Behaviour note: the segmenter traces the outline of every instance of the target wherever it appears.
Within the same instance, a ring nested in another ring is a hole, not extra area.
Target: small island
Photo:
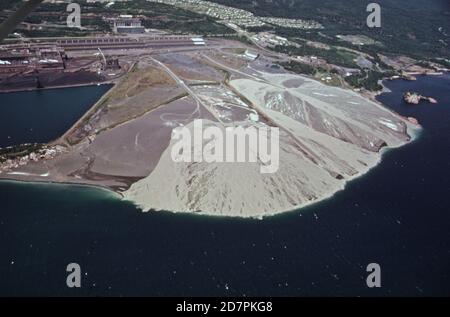
[[[423,96],[416,92],[411,92],[409,91],[404,94],[403,98],[406,103],[411,104],[417,105],[418,104],[422,101],[428,101],[429,103],[436,104],[437,102],[437,100],[431,97],[427,97]]]

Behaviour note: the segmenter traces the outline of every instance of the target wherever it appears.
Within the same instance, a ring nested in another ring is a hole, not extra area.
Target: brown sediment
[[[205,85],[217,71],[210,61],[198,59],[194,53],[178,54],[159,59],[169,64],[167,68],[153,60],[142,57],[134,70],[97,103],[62,139],[73,141],[54,158],[30,163],[13,171],[30,174],[13,176],[19,179],[29,179],[52,182],[81,183],[106,187],[123,194],[124,198],[133,202],[144,210],[164,210],[226,216],[251,217],[257,218],[299,208],[324,199],[344,188],[347,182],[365,173],[380,162],[380,150],[385,147],[398,147],[409,141],[408,130],[413,128],[412,124],[376,103],[370,101],[353,92],[323,85],[306,77],[283,73],[272,74],[261,71],[250,75],[240,74],[240,80],[226,76],[221,85]],[[206,124],[223,130],[230,125],[280,127],[280,169],[272,174],[260,174],[261,160],[255,163],[175,163],[171,157],[171,134],[174,127],[183,126],[193,130],[193,119],[205,119]],[[188,85],[176,76],[198,80],[198,85]],[[249,114],[257,112],[257,120],[250,120]],[[199,76],[198,69],[205,69],[205,76]],[[12,177],[4,172],[0,178]]]

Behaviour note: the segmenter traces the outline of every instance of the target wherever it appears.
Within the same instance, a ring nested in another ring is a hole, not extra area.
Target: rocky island
[[[429,103],[436,104],[437,102],[437,100],[431,97],[427,97],[423,96],[418,93],[414,92],[409,92],[409,91],[404,94],[403,98],[406,103],[411,104],[417,105],[418,104],[422,101],[428,101]]]

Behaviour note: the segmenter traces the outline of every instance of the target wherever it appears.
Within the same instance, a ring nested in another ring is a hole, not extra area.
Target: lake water
[[[119,201],[111,193],[86,187],[59,185],[44,185],[0,182],[0,295],[103,295],[246,296],[380,295],[421,296],[450,294],[450,75],[435,77],[420,77],[417,82],[395,81],[386,83],[394,92],[380,96],[381,101],[400,113],[418,118],[425,128],[417,142],[386,153],[381,164],[365,176],[354,181],[331,199],[303,210],[291,212],[263,220],[226,219],[165,213],[142,213],[129,203]],[[405,90],[415,90],[437,98],[440,104],[405,105],[400,98]],[[66,265],[73,262],[80,264],[83,274],[82,289],[66,288]],[[369,289],[366,285],[366,266],[371,262],[380,263],[382,271],[382,289]],[[83,98],[97,98],[102,91],[99,87]],[[66,100],[65,91],[59,90],[54,98]],[[5,95],[0,95],[0,101],[3,106]]]
[[[0,95],[0,147],[4,147],[24,143],[45,143],[53,140],[59,137],[66,131],[107,91],[112,87],[109,85],[102,85],[100,86],[91,86],[60,89],[41,90],[24,92],[4,93]]]

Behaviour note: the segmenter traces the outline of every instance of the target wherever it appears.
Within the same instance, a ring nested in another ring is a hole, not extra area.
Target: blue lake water
[[[24,92],[4,93],[0,95],[0,147],[3,147],[25,143],[45,143],[53,140],[59,137],[73,125],[106,91],[110,89],[111,85],[102,85],[100,86],[91,86],[60,89],[41,90]]]
[[[164,213],[141,213],[133,205],[118,200],[108,192],[92,188],[61,185],[44,185],[0,182],[0,295],[104,295],[241,296],[271,296],[360,295],[365,296],[398,295],[407,296],[450,295],[450,75],[435,77],[420,77],[417,82],[395,81],[386,84],[394,92],[380,96],[379,100],[400,113],[418,118],[425,128],[416,142],[385,154],[382,163],[365,176],[354,181],[331,199],[303,210],[284,214],[263,220],[226,219]],[[411,106],[402,103],[401,96],[405,90],[415,90],[437,98],[440,104]],[[67,289],[66,284],[66,265],[73,262],[80,264],[83,274],[82,289]],[[382,289],[369,289],[366,285],[366,266],[373,262],[380,263],[382,271]],[[66,98],[63,91],[59,91],[61,100]],[[0,95],[2,106],[4,96]]]

